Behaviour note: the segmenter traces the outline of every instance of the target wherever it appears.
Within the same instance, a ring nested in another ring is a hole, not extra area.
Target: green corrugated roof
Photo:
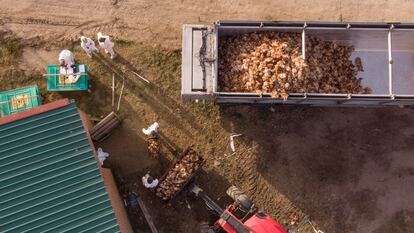
[[[90,145],[75,104],[71,103],[66,106],[37,115],[0,126],[0,232],[119,232],[119,227],[101,176]]]

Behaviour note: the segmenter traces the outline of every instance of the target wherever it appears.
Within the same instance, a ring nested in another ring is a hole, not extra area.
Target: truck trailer
[[[294,22],[272,21],[219,21],[211,25],[183,25],[182,52],[182,84],[181,93],[183,101],[200,100],[210,100],[219,103],[240,104],[245,103],[256,104],[279,104],[323,106],[410,106],[414,105],[414,24],[400,23],[356,23],[334,22]],[[300,36],[301,44],[300,54],[306,62],[307,40],[314,38],[323,41],[335,43],[340,46],[352,46],[353,50],[350,56],[351,61],[356,58],[362,60],[365,72],[357,74],[361,77],[361,85],[369,88],[369,93],[349,93],[289,92],[286,98],[274,98],[270,92],[244,91],[223,91],[219,86],[221,78],[219,67],[220,60],[225,58],[219,56],[221,44],[227,37],[251,33],[290,33]]]

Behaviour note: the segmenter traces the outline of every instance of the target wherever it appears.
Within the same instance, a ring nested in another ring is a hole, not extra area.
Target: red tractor
[[[277,222],[267,215],[259,210],[247,196],[240,191],[234,186],[229,187],[226,192],[234,201],[234,203],[229,205],[226,209],[223,209],[216,203],[200,188],[196,185],[193,185],[190,189],[195,195],[203,200],[209,209],[218,214],[220,218],[215,223],[214,227],[205,226],[201,226],[201,232],[205,233],[216,232],[239,233],[288,233]],[[241,213],[241,219],[235,216],[240,216]]]

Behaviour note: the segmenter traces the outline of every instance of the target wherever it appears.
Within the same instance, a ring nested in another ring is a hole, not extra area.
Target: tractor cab
[[[233,199],[234,203],[229,205],[226,209],[223,209],[200,188],[196,185],[193,185],[190,189],[191,192],[204,201],[208,209],[209,209],[219,215],[219,219],[215,221],[214,228],[200,229],[203,232],[209,232],[244,233],[288,233],[276,221],[264,213],[260,211],[250,199],[236,187],[232,186],[227,189],[226,193]]]
[[[246,221],[244,223],[246,227],[250,228],[253,232],[258,233],[286,233],[286,231],[273,219],[266,214],[262,212],[259,211],[253,215]]]

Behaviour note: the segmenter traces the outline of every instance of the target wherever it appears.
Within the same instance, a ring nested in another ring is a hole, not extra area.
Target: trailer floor
[[[36,83],[40,86],[45,102],[62,97],[75,98],[80,108],[96,120],[112,111],[110,89],[112,73],[103,63],[110,64],[132,81],[126,87],[119,114],[123,119],[123,124],[113,135],[100,145],[112,155],[106,165],[112,167],[123,192],[134,191],[144,200],[160,232],[197,232],[198,223],[214,219],[198,200],[188,195],[189,210],[185,196],[179,196],[169,208],[141,185],[140,177],[148,171],[157,177],[167,169],[174,154],[164,146],[165,155],[157,159],[148,157],[141,129],[156,121],[160,122],[161,131],[171,147],[179,152],[191,143],[205,156],[207,162],[197,182],[223,205],[228,201],[224,193],[229,184],[234,184],[251,196],[258,206],[287,227],[294,229],[307,214],[323,232],[410,232],[414,227],[414,147],[414,112],[410,109],[391,109],[276,107],[272,111],[267,107],[231,106],[218,107],[211,104],[179,104],[180,76],[180,52],[173,50],[180,47],[180,31],[182,23],[210,23],[218,19],[236,19],[257,18],[289,20],[414,21],[412,14],[404,9],[413,9],[414,3],[407,1],[332,1],[324,0],[304,2],[255,1],[254,5],[249,1],[184,1],[174,4],[164,1],[71,1],[70,7],[63,2],[49,1],[18,1],[2,0],[0,29],[10,31],[24,38],[23,57],[12,66],[0,66],[1,90]],[[92,61],[80,52],[76,41],[75,59],[90,66],[92,92],[58,94],[45,92],[45,81],[40,75],[47,63],[55,63],[60,49],[75,47],[69,40],[80,33],[92,36],[100,30],[123,39],[116,44],[120,56],[115,63],[104,57]],[[131,224],[137,232],[150,232],[140,211],[128,208]],[[155,83],[157,87],[147,87],[127,70],[129,65],[138,68],[143,75]],[[231,153],[228,143],[230,133],[243,133],[243,137],[236,138],[236,153]],[[302,226],[298,232],[313,232],[309,226]],[[122,83],[117,79],[117,94]],[[168,50],[153,46],[155,43]],[[133,39],[140,43],[129,43]]]

